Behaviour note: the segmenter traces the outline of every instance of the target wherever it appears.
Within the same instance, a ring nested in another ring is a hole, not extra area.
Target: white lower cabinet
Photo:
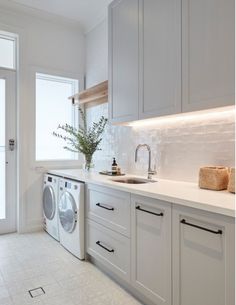
[[[234,305],[234,245],[234,219],[232,218],[188,208],[180,208],[173,206],[173,246],[173,305]]]
[[[115,190],[94,185],[90,184],[87,188],[86,196],[87,198],[86,213],[88,218],[97,222],[107,227],[128,237],[130,237],[130,194],[128,193]]]
[[[235,272],[234,261],[234,218],[173,204],[163,201],[118,191],[112,192],[111,188],[88,186],[86,206],[87,213],[86,226],[86,248],[88,254],[104,265],[107,272],[110,270],[112,276],[116,275],[118,280],[123,281],[126,288],[139,297],[145,305],[235,305],[234,286],[234,276]],[[96,207],[98,201],[100,206]],[[111,206],[115,210],[110,210]]]
[[[102,263],[109,269],[120,277],[130,282],[130,239],[103,226],[93,221],[87,220],[87,251],[91,256],[95,258]]]
[[[171,305],[171,204],[169,203],[140,196],[131,196],[132,204],[131,249],[131,263],[132,269],[131,275],[132,284],[137,289],[155,304],[162,304]]]

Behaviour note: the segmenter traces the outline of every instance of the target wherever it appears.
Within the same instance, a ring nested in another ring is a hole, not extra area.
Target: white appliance
[[[59,177],[53,175],[47,174],[44,175],[43,196],[43,215],[44,219],[43,222],[44,230],[49,233],[52,237],[59,241],[58,215],[58,201],[59,181]]]
[[[85,256],[84,251],[84,191],[84,183],[64,178],[59,180],[59,203],[58,207],[59,219],[59,229],[60,243],[69,251],[78,258],[82,260]]]

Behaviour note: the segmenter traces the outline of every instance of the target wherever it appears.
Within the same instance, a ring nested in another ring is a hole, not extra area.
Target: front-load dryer
[[[80,259],[84,259],[85,255],[84,250],[84,183],[64,178],[59,180],[59,203],[58,207],[59,219],[59,229],[60,243],[69,251],[74,255]]]
[[[59,181],[59,177],[53,175],[47,174],[44,175],[43,196],[43,224],[44,230],[48,233],[54,238],[59,241],[58,215],[58,199]]]

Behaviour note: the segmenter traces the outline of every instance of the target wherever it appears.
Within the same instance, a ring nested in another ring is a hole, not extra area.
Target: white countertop
[[[135,185],[120,183],[112,181],[113,179],[122,178],[122,177],[114,177],[102,175],[92,172],[88,173],[83,170],[75,169],[64,169],[62,170],[50,170],[49,173],[63,177],[69,178],[87,183],[91,183],[112,188],[123,191],[156,199],[158,199],[185,206],[199,209],[224,215],[228,216],[235,217],[235,195],[226,191],[215,191],[199,189],[198,185],[196,183],[192,183],[159,179],[154,177],[153,179],[158,181],[156,183],[138,184]],[[123,177],[137,177],[133,175],[127,175]]]

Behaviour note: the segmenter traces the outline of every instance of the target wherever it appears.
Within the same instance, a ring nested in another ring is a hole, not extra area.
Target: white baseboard
[[[18,233],[30,233],[43,231],[43,225],[41,224],[29,224],[24,226],[20,228],[19,227]]]

